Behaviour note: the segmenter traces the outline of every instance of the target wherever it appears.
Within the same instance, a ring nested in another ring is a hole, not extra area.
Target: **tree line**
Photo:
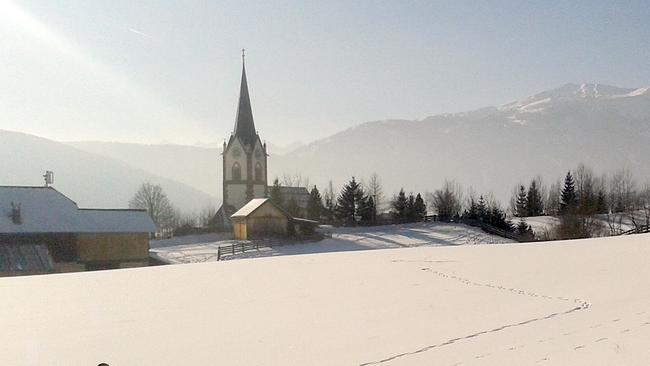
[[[298,176],[285,176],[282,184],[277,177],[269,189],[269,198],[293,216],[307,218],[329,224],[345,226],[416,222],[425,220],[426,215],[440,221],[453,221],[474,220],[523,235],[532,235],[532,228],[526,223],[528,217],[549,215],[559,218],[559,224],[547,232],[537,233],[547,239],[583,238],[602,234],[604,230],[611,235],[618,234],[630,225],[639,228],[650,225],[650,184],[638,185],[630,171],[623,169],[610,174],[596,175],[593,170],[582,163],[549,186],[538,176],[525,185],[520,183],[515,186],[508,206],[505,210],[490,192],[479,194],[470,189],[466,190],[455,180],[445,180],[442,187],[431,192],[407,194],[403,188],[390,199],[386,200],[379,175],[373,173],[367,181],[358,181],[354,176],[336,192],[331,180],[322,193],[314,184],[309,190],[309,199],[305,209],[291,198],[283,198],[280,186],[308,185],[309,180]],[[170,230],[186,227],[207,227],[217,211],[213,208],[205,208],[200,214],[183,215],[170,203],[159,185],[144,183],[129,203],[129,207],[146,209],[159,228]]]

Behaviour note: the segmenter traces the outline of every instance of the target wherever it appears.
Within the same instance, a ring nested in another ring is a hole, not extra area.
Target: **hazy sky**
[[[0,129],[18,130],[60,140],[88,140],[191,143],[222,141],[233,128],[241,69],[240,48],[247,48],[247,72],[256,125],[263,139],[279,144],[321,138],[364,121],[391,118],[420,119],[433,114],[461,111],[503,103],[570,82],[595,82],[628,87],[650,86],[650,1],[538,1],[444,1],[324,1],[320,2],[158,1],[8,1],[0,0]]]

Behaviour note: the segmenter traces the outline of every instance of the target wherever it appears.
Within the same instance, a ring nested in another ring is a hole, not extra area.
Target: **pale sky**
[[[71,1],[0,1],[0,128],[25,132],[57,140],[95,140],[158,143],[221,142],[233,129],[241,70],[241,47],[247,48],[247,73],[256,125],[263,139],[278,144],[316,140],[365,121],[391,118],[420,119],[440,113],[457,112],[504,103],[568,83],[594,82],[625,87],[650,86],[650,1],[606,2],[602,1],[324,1],[320,2],[286,1]]]

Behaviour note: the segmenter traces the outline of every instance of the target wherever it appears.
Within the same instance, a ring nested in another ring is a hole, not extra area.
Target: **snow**
[[[594,236],[610,236],[612,227],[615,231],[622,232],[634,229],[635,227],[633,222],[629,215],[621,213],[617,213],[613,214],[602,214],[594,215],[593,220],[597,228],[594,233]],[[538,216],[536,217],[527,217],[523,218],[531,227],[538,237],[542,236],[546,233],[550,233],[555,226],[560,224],[560,220],[558,217],[548,216]],[[645,218],[640,210],[634,214],[638,223],[645,223]],[[514,218],[514,224],[518,223],[518,219]]]
[[[646,340],[650,339],[650,271],[650,234],[620,237],[530,244],[443,246],[317,254],[106,271],[0,279],[0,323],[0,364],[20,366],[39,364],[93,365],[103,362],[113,365],[218,365],[645,365],[650,355]]]
[[[116,232],[127,233],[146,233],[156,231],[156,227],[146,212],[138,210],[98,209],[79,209],[76,203],[52,187],[40,187],[0,186],[0,233],[112,233]],[[13,224],[10,214],[12,202],[20,205],[22,224]]]
[[[245,217],[251,214],[252,213],[269,200],[268,198],[256,198],[251,200],[245,205],[240,209],[231,216],[233,217]]]
[[[304,243],[293,243],[281,240],[263,241],[259,251],[252,251],[227,257],[224,259],[238,259],[286,255],[307,254],[330,252],[424,246],[461,245],[511,243],[511,240],[486,233],[477,228],[459,224],[435,223],[418,223],[412,224],[349,228],[324,228],[320,230],[331,232],[333,238],[327,238],[321,241]],[[222,237],[218,240],[213,240],[214,236],[204,235],[183,240],[182,238],[163,241],[152,241],[150,253],[161,260],[171,263],[191,263],[217,260],[218,247],[222,245],[226,246],[238,242]]]

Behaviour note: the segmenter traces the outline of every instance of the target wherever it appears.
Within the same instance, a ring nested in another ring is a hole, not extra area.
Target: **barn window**
[[[258,181],[262,181],[263,179],[262,171],[262,167],[260,163],[258,161],[255,166],[255,180]]]
[[[232,167],[232,180],[241,180],[241,168],[239,164],[240,163],[235,162]]]

